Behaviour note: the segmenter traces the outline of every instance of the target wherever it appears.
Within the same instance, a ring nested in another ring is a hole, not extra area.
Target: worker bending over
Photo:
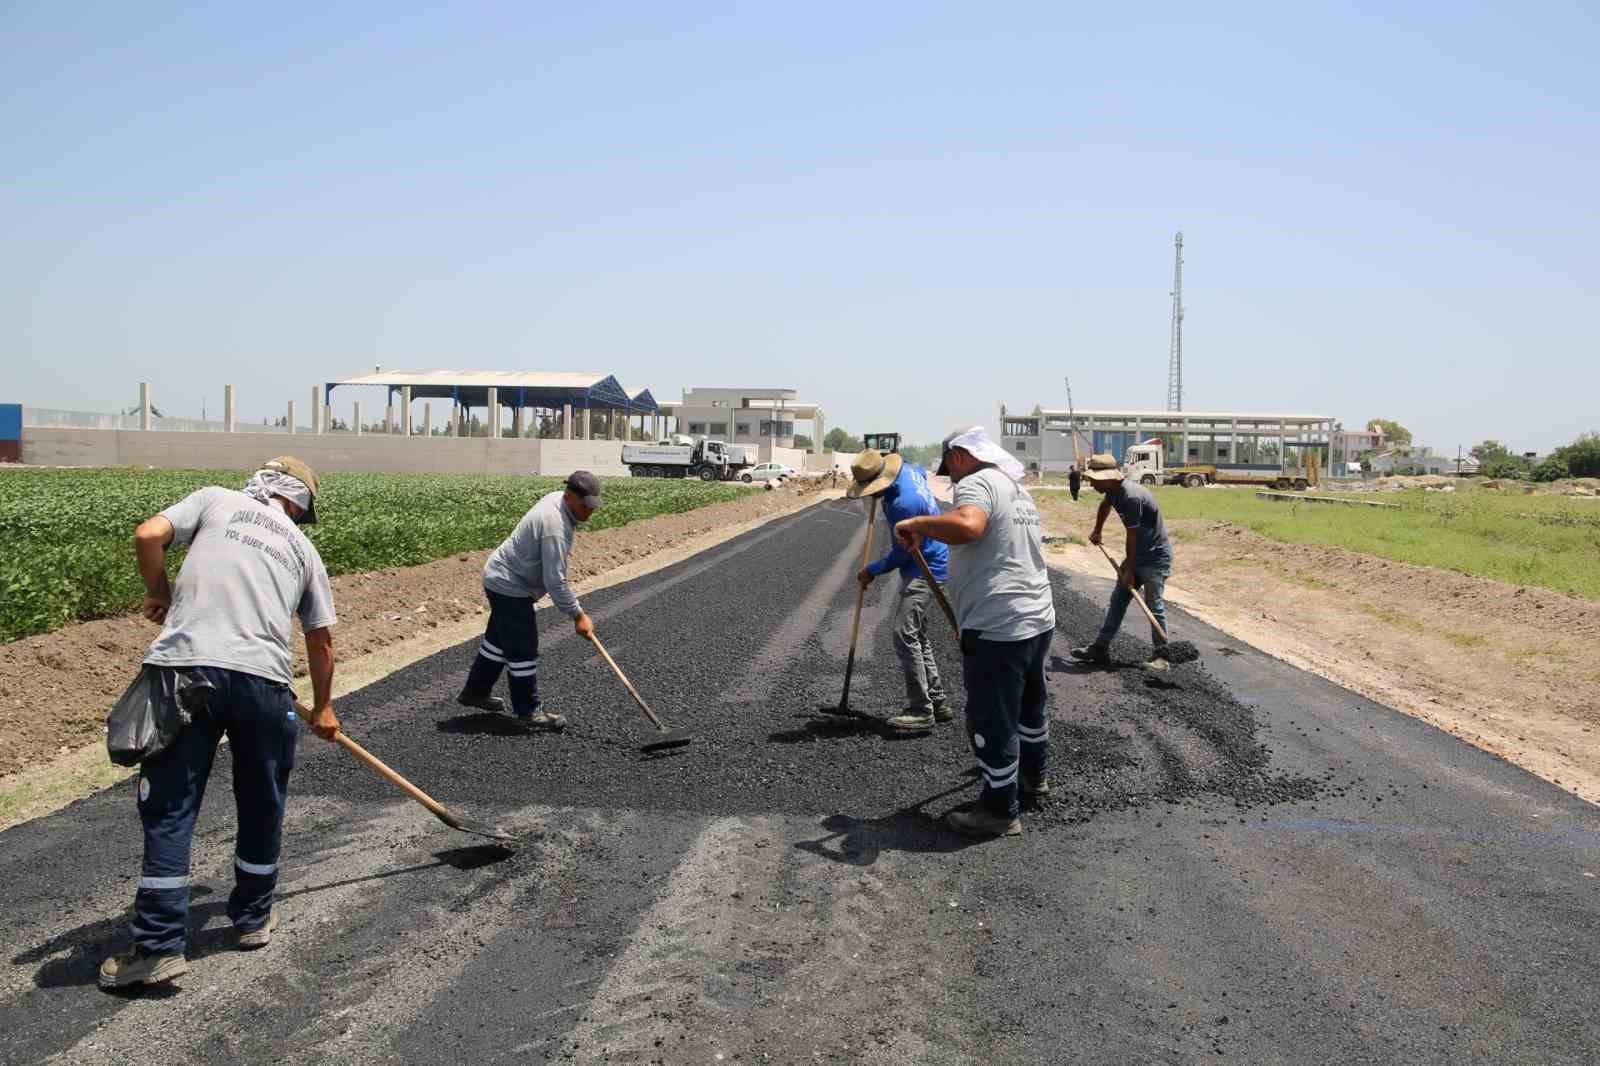
[[[1087,476],[1093,489],[1105,496],[1099,506],[1093,531],[1088,538],[1093,545],[1102,544],[1102,529],[1110,512],[1115,509],[1126,530],[1124,556],[1102,627],[1093,643],[1070,650],[1074,659],[1105,664],[1110,662],[1109,645],[1121,626],[1135,588],[1141,588],[1147,606],[1165,631],[1164,586],[1171,573],[1172,552],[1160,508],[1153,494],[1143,486],[1126,482],[1113,456],[1099,453],[1089,460]],[[1166,643],[1162,633],[1152,626],[1153,660],[1166,659]]]
[[[1023,466],[994,442],[980,425],[945,438],[939,471],[955,482],[954,509],[941,515],[912,517],[895,525],[896,539],[909,550],[929,536],[950,545],[950,590],[961,633],[968,733],[984,782],[977,805],[950,813],[945,820],[954,830],[979,837],[1021,834],[1019,791],[1037,798],[1049,795],[1047,771],[1049,730],[1044,664],[1056,621],[1051,586],[1042,549],[1040,519],[1032,497],[1021,485]]]
[[[908,703],[903,713],[887,720],[887,728],[903,732],[925,732],[938,723],[954,719],[928,636],[928,616],[934,593],[911,552],[891,538],[890,552],[860,570],[857,580],[866,588],[877,577],[898,569],[901,581],[897,607],[893,622],[893,644],[904,673]],[[847,498],[878,497],[891,529],[899,522],[912,517],[940,515],[940,509],[929,488],[925,472],[914,464],[904,464],[902,455],[866,449],[855,458],[851,468],[852,482],[847,491]],[[934,580],[943,582],[947,575],[948,547],[937,539],[924,539],[921,549]]]
[[[142,614],[163,627],[143,663],[181,676],[183,687],[204,693],[203,703],[184,700],[192,717],[166,748],[142,762],[136,799],[144,834],[143,862],[131,920],[132,950],[103,960],[98,981],[105,988],[166,982],[188,971],[185,955],[191,843],[196,820],[220,739],[226,733],[230,743],[238,826],[234,862],[235,884],[226,908],[243,950],[266,946],[278,919],[274,899],[288,781],[300,728],[290,687],[293,676],[289,644],[295,616],[303,627],[314,697],[309,727],[328,740],[340,729],[330,703],[334,658],[330,629],[336,618],[327,571],[314,544],[296,527],[316,521],[317,475],[301,461],[287,456],[270,460],[238,491],[213,486],[199,490],[137,527],[134,550],[146,590]],[[168,582],[165,555],[171,545],[190,545],[174,585]]]
[[[534,603],[548,592],[555,606],[574,621],[576,633],[588,639],[593,633],[593,623],[581,607],[566,575],[576,524],[587,520],[601,505],[599,479],[585,470],[571,473],[563,489],[543,496],[525,515],[485,563],[482,580],[491,611],[486,630],[458,701],[461,705],[497,712],[505,711],[505,701],[492,691],[503,669],[507,673],[512,712],[516,719],[532,729],[558,731],[566,727],[564,716],[542,711],[537,682],[538,636]]]

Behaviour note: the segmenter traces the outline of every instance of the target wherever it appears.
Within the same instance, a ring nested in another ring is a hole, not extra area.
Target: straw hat
[[[865,449],[857,455],[851,464],[852,483],[847,490],[847,497],[875,496],[890,487],[902,469],[904,459],[897,453],[884,454],[874,449]]]
[[[1123,474],[1114,456],[1107,453],[1101,453],[1090,456],[1085,475],[1091,481],[1111,482],[1123,480]]]

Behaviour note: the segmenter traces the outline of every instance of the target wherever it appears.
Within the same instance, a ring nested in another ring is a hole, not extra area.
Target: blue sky
[[[477,3],[419,6],[393,1],[304,5],[7,4],[0,12],[0,128],[8,163],[0,210],[0,400],[101,411],[132,404],[144,379],[170,415],[218,411],[225,382],[239,386],[242,418],[274,416],[316,382],[384,366],[605,370],[667,398],[697,384],[791,384],[852,431],[897,428],[919,440],[1038,401],[1060,406],[1067,373],[1080,406],[1164,406],[1173,231],[1186,233],[1186,407],[1397,418],[1442,451],[1490,437],[1541,451],[1600,425],[1600,351],[1591,307],[1600,281],[1599,7],[1576,4],[1353,4]]]

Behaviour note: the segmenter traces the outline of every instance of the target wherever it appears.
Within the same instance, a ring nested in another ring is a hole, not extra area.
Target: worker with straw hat
[[[1021,834],[1019,792],[1037,799],[1048,795],[1047,767],[1049,731],[1044,666],[1056,622],[1052,588],[1044,558],[1039,514],[1031,495],[1021,486],[1022,465],[977,426],[946,437],[939,471],[955,482],[954,509],[940,515],[908,518],[895,525],[896,539],[909,550],[930,536],[950,545],[950,591],[961,634],[968,734],[984,781],[977,805],[948,814],[946,824],[962,834],[991,837]]]
[[[1090,458],[1086,475],[1093,489],[1103,495],[1089,540],[1092,544],[1101,545],[1103,527],[1111,511],[1115,509],[1125,528],[1125,553],[1102,627],[1092,643],[1071,650],[1071,655],[1078,660],[1103,664],[1110,663],[1109,645],[1121,626],[1135,588],[1142,589],[1144,601],[1161,627],[1152,626],[1152,663],[1162,669],[1167,655],[1166,640],[1162,632],[1166,625],[1163,591],[1171,571],[1173,555],[1160,507],[1152,493],[1142,485],[1127,482],[1113,455],[1097,454]]]
[[[893,623],[893,646],[903,669],[908,704],[902,713],[886,720],[887,729],[909,733],[925,732],[954,718],[928,637],[928,616],[934,593],[911,551],[893,540],[890,551],[858,572],[858,581],[866,588],[877,577],[895,570],[900,573],[900,588]],[[891,528],[905,518],[940,515],[940,508],[929,487],[926,472],[914,464],[904,463],[902,455],[867,449],[857,455],[851,466],[852,483],[847,490],[847,498],[878,497]],[[947,577],[948,547],[935,539],[924,539],[921,550],[934,580],[942,582]]]

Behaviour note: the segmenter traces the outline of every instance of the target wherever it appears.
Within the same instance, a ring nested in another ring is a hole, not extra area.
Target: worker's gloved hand
[[[872,573],[869,569],[864,568],[858,572],[857,579],[860,584],[863,588],[870,586],[876,575]]]
[[[575,620],[574,624],[576,633],[581,637],[588,639],[592,638],[594,631],[593,621],[589,617],[586,612],[580,614]]]
[[[1101,533],[1098,529],[1091,532],[1088,537],[1089,543],[1093,545],[1100,545],[1102,542],[1102,537]]]
[[[340,730],[340,723],[333,710],[330,703],[321,706],[312,711],[306,720],[309,727],[315,734],[324,739],[331,741]]]
[[[164,623],[170,606],[170,595],[152,594],[147,594],[143,600],[142,612],[145,618],[158,624]]]
[[[915,522],[915,518],[907,518],[896,524],[894,534],[897,542],[908,551],[919,549],[923,539],[921,535],[911,524]]]

